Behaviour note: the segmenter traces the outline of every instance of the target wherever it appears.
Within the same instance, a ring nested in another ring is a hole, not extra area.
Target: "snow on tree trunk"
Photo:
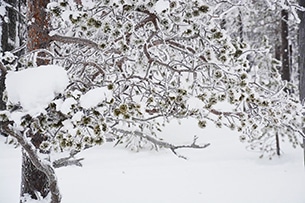
[[[299,13],[299,17],[301,21],[299,25],[299,54],[300,52],[299,58],[299,62],[300,78],[299,87],[300,95],[300,99],[304,105],[305,95],[305,52],[305,13],[304,11],[300,11]],[[304,158],[304,165],[305,163],[305,138],[303,138],[303,142]],[[299,0],[299,5],[305,7],[305,1],[303,0]],[[305,132],[304,128],[303,131],[304,132]]]
[[[42,0],[35,1],[27,1],[27,6],[28,10],[27,17],[30,22],[28,26],[27,52],[33,51],[39,49],[43,49],[47,48],[49,43],[48,30],[48,18],[46,13],[44,9],[50,1]],[[25,152],[23,152],[22,167],[21,197],[22,196],[29,194],[32,198],[37,199],[41,197],[46,197],[49,192],[49,183],[46,174],[36,168],[33,164],[31,160]],[[32,142],[35,140],[34,146],[37,148],[43,140],[43,136],[36,134],[31,136]],[[48,62],[45,60],[37,58],[36,64],[39,65],[45,64]],[[43,56],[42,54],[38,56]]]

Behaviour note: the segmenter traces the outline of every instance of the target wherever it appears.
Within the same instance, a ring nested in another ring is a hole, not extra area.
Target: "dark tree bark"
[[[279,134],[280,133],[276,132],[275,137],[276,152],[278,156],[282,155],[280,153],[280,143]],[[281,61],[282,51],[282,46],[277,46],[276,44],[275,49],[275,58],[279,61]]]
[[[36,168],[26,153],[22,149],[22,164],[21,185],[21,196],[25,196],[23,195],[28,194],[30,195],[32,199],[39,199],[41,195],[41,197],[45,197],[47,196],[49,192],[48,185],[48,180],[45,174]]]
[[[304,105],[305,97],[305,12],[303,11],[299,11],[299,17],[301,21],[299,25],[299,37],[298,35],[299,41],[299,64],[300,80],[299,85],[300,99]],[[305,163],[305,138],[303,138],[303,142],[304,158],[304,165]],[[305,0],[299,0],[299,5],[305,7]],[[303,129],[303,132],[305,132],[305,129]]]
[[[282,79],[288,81],[290,81],[290,72],[289,61],[290,63],[289,56],[289,51],[288,32],[288,11],[286,10],[282,10],[281,13],[281,50],[282,68]]]
[[[17,31],[16,29],[17,19],[17,15],[13,8],[17,4],[16,0],[5,0],[4,2],[9,4],[13,7],[5,7],[6,11],[6,15],[9,20],[8,22],[2,18],[1,19],[1,25],[2,29],[1,38],[1,48],[0,48],[2,52],[9,51],[13,50],[15,47],[15,43],[11,43],[16,41],[16,35]],[[5,65],[1,63],[0,82],[0,110],[4,110],[6,108],[6,104],[3,100],[3,93],[5,89],[5,80],[6,72],[4,66]]]
[[[1,42],[0,51],[4,52],[7,51],[12,51],[22,44],[25,40],[26,36],[24,34],[25,30],[25,20],[21,13],[21,6],[24,6],[26,4],[26,0],[3,0],[4,5],[10,5],[5,7],[5,17],[7,17],[10,21],[5,21],[4,16],[0,16],[0,25],[2,29],[1,36]],[[5,81],[6,71],[5,64],[1,63],[0,66],[0,110],[4,110],[6,108],[6,104],[3,100],[3,93],[5,89]],[[24,49],[20,49],[13,54],[19,56],[24,53]],[[1,6],[1,0],[0,3]]]
[[[5,88],[5,82],[6,72],[4,67],[2,63],[0,65],[2,68],[0,74],[0,110],[5,110],[6,108],[6,104],[4,100],[3,99],[3,95]]]
[[[27,15],[27,19],[32,22],[30,22],[28,28],[28,36],[27,47],[28,51],[32,51],[38,49],[44,49],[48,48],[50,40],[50,38],[48,34],[49,32],[49,18],[46,12],[45,11],[46,7],[49,2],[48,0],[38,0],[34,1],[28,0],[27,5],[28,10]]]
[[[2,20],[2,37],[1,39],[2,51],[10,51],[14,49],[15,47],[15,43],[11,43],[9,42],[14,42],[16,41],[16,37],[17,29],[16,31],[17,18],[17,14],[15,10],[13,9],[16,7],[17,1],[15,0],[6,0],[3,2],[7,3],[13,7],[6,7],[6,15],[9,20],[8,22],[3,19]]]
[[[48,17],[45,11],[46,6],[50,2],[47,0],[37,0],[33,1],[29,0],[27,2],[27,19],[32,22],[29,23],[27,33],[27,51],[30,52],[39,49],[44,49],[48,48],[49,42],[48,30],[49,26]],[[28,156],[28,154],[23,151],[22,166],[22,175],[21,192],[21,196],[24,196],[26,194],[30,194],[33,199],[38,199],[39,195],[43,198],[47,196],[50,191],[48,179],[45,173],[37,169]],[[43,140],[43,136],[36,134],[31,134],[30,136],[32,141],[36,148],[39,148],[39,146]],[[36,62],[37,66],[49,63],[43,59],[38,59]]]
[[[50,36],[48,35],[49,31],[49,18],[45,10],[49,1],[50,0],[40,0],[34,1],[28,0],[27,3],[28,12],[27,13],[27,19],[31,21],[28,26],[28,32],[27,49],[28,51],[32,51],[40,49],[47,49],[49,46],[50,40]],[[38,58],[36,62],[37,65],[44,65],[49,63],[46,59],[40,59]],[[39,53],[38,56],[44,57],[46,56],[42,54],[44,53]]]
[[[240,42],[243,42],[244,41],[243,36],[243,28],[244,30],[243,26],[244,28],[243,24],[242,15],[240,8],[239,11],[239,13],[237,17],[238,26],[238,30],[239,34]]]
[[[281,34],[281,46],[279,47],[275,46],[275,55],[276,59],[281,60],[282,64],[281,71],[281,76],[283,80],[290,81],[291,74],[290,71],[290,54],[289,50],[288,33],[288,11],[286,10],[282,10],[281,13],[281,28],[280,26]],[[275,135],[276,148],[276,152],[279,157],[281,155],[279,134],[277,131]],[[289,91],[287,87],[286,89],[287,93]]]

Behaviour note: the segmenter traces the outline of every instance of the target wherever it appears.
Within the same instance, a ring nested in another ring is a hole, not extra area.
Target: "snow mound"
[[[24,111],[29,111],[29,110],[45,108],[54,98],[58,93],[63,93],[65,89],[69,83],[68,75],[64,68],[56,65],[46,65],[35,68],[31,68],[20,71],[15,72],[15,71],[8,72],[5,83],[7,92],[8,99],[9,103],[21,105]]]
[[[112,92],[106,87],[98,87],[100,88],[96,88],[89,91],[80,97],[80,104],[83,108],[87,109],[92,108],[103,102],[109,100],[111,97],[112,99]]]

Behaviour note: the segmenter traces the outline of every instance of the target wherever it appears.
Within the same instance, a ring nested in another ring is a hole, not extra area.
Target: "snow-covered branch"
[[[56,168],[64,167],[74,165],[81,167],[82,167],[82,165],[81,161],[85,159],[83,158],[75,159],[74,155],[75,156],[78,152],[79,154],[79,151],[73,150],[69,153],[71,154],[67,157],[61,158],[57,160],[53,161],[53,167]]]
[[[175,145],[171,143],[167,142],[164,141],[157,138],[144,133],[136,130],[137,131],[131,131],[120,129],[112,129],[116,132],[118,132],[124,134],[132,134],[146,140],[154,145],[158,148],[163,148],[170,149],[174,154],[180,158],[186,159],[186,157],[181,155],[176,152],[177,149],[187,148],[196,149],[203,149],[209,146],[211,144],[209,143],[201,145],[196,143],[198,138],[197,136],[194,136],[193,142],[191,144],[181,145]]]
[[[98,44],[90,40],[82,38],[71,37],[67,36],[63,36],[55,34],[56,35],[51,35],[50,38],[51,41],[55,41],[64,43],[73,44],[85,45],[92,48],[96,49],[100,49],[99,48]]]

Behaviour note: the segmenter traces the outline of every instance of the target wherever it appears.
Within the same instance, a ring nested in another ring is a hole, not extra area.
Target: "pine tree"
[[[299,60],[300,78],[299,88],[300,94],[300,99],[302,102],[302,104],[304,104],[305,94],[305,54],[305,15],[304,11],[301,11],[300,9],[299,14],[300,21],[299,28],[299,38],[298,36],[299,42],[298,40],[299,46],[299,54],[300,52]],[[304,165],[305,163],[305,139],[303,136],[303,141],[304,159]],[[299,0],[299,4],[304,8],[305,8],[305,3],[303,0]],[[304,132],[304,127],[303,130]]]
[[[27,1],[27,18],[32,22],[29,23],[27,33],[28,33],[27,42],[27,52],[34,51],[40,49],[47,49],[49,42],[48,30],[49,26],[49,22],[47,14],[44,9],[40,9],[46,7],[49,1],[41,0],[36,1]],[[39,170],[32,162],[30,158],[27,153],[23,149],[22,158],[22,169],[21,196],[28,194],[34,199],[44,198],[48,195],[49,191],[49,182],[47,177],[45,173]],[[44,139],[44,135],[36,133],[29,132],[29,136],[37,150]],[[42,59],[37,61],[37,65],[42,65],[48,63],[48,62]]]
[[[11,116],[13,107],[8,104],[8,110],[1,112],[1,131],[15,138],[24,150],[24,171],[30,169],[31,163],[33,171],[23,173],[23,193],[28,193],[34,198],[48,198],[50,193],[52,203],[59,202],[61,198],[57,184],[54,168],[73,164],[81,165],[79,161],[74,159],[74,154],[108,141],[114,141],[115,145],[123,144],[128,148],[137,151],[145,147],[170,149],[176,156],[186,158],[177,152],[181,148],[189,148],[202,149],[210,145],[197,145],[197,136],[189,145],[176,145],[168,143],[157,137],[157,131],[171,119],[182,119],[193,118],[197,119],[199,127],[203,129],[209,124],[213,124],[217,127],[227,127],[241,133],[240,139],[247,142],[272,156],[274,152],[273,145],[269,144],[270,133],[277,132],[295,134],[289,138],[294,147],[299,145],[299,135],[305,136],[300,130],[303,125],[303,108],[299,101],[284,91],[285,85],[277,68],[279,63],[273,58],[274,48],[270,46],[270,40],[276,40],[257,33],[254,40],[250,32],[253,27],[249,18],[258,13],[244,11],[262,8],[250,1],[243,5],[233,1],[214,2],[178,1],[167,2],[161,6],[156,1],[93,1],[86,6],[79,1],[39,1],[28,1],[27,15],[29,19],[27,53],[17,59],[24,62],[18,72],[28,68],[38,69],[45,64],[51,64],[62,67],[66,70],[70,80],[65,90],[53,98],[40,114],[31,115],[24,113],[22,105],[18,112],[24,114],[19,125]],[[70,157],[50,162],[50,151],[57,153],[70,152]],[[30,182],[37,173],[42,178],[37,182]],[[225,110],[220,107],[224,102],[230,106]],[[28,188],[37,185],[36,193]],[[70,108],[62,109],[65,104]],[[236,17],[240,20],[235,22]]]

